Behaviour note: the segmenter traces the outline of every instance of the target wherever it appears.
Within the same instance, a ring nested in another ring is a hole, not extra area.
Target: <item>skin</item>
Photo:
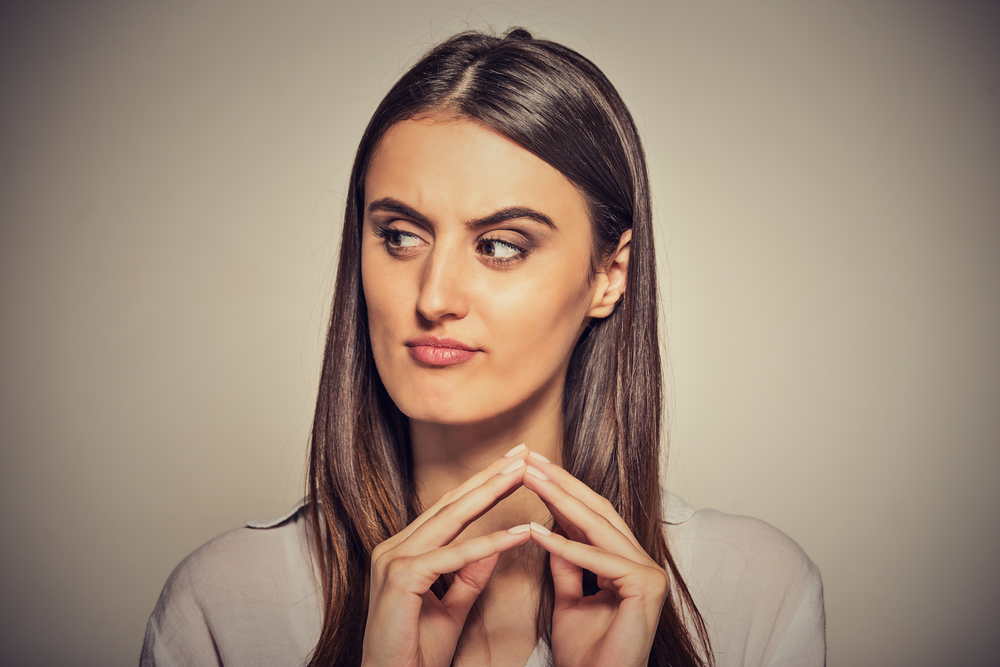
[[[591,275],[591,226],[585,199],[573,184],[547,163],[476,121],[440,114],[397,123],[384,136],[366,175],[362,275],[374,358],[386,390],[410,421],[415,479],[424,514],[373,552],[372,583],[364,652],[364,665],[524,664],[535,645],[535,612],[544,551],[549,553],[556,594],[553,616],[553,655],[557,665],[645,665],[667,588],[667,575],[646,555],[610,504],[561,468],[562,394],[571,351],[591,318],[610,315],[625,288],[630,232],[596,275]],[[582,568],[596,572],[602,592],[582,598]],[[456,573],[447,594],[440,601],[428,590],[441,574]],[[471,351],[457,353],[434,342],[413,348],[428,336],[459,341]],[[462,363],[439,365],[458,353]],[[554,520],[560,529],[553,534],[544,528]]]

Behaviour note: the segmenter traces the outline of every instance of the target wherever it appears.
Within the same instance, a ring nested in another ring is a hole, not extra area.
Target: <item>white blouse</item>
[[[148,623],[139,665],[166,667],[195,665],[266,666],[303,665],[318,640],[322,619],[322,596],[306,537],[307,513],[301,504],[284,517],[268,522],[254,522],[219,536],[189,555],[170,576]],[[727,515],[714,510],[696,510],[672,494],[665,494],[665,531],[673,557],[706,624],[717,666],[809,667],[825,665],[825,625],[822,585],[818,569],[792,539],[768,524],[752,518]],[[547,644],[539,642],[525,667],[547,667],[552,663]]]

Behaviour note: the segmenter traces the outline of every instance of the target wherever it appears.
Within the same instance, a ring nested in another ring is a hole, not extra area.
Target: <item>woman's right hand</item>
[[[368,615],[363,646],[363,666],[368,667],[445,667],[450,664],[470,609],[490,579],[501,552],[527,542],[531,537],[526,525],[521,532],[501,531],[455,543],[454,539],[471,523],[522,484],[527,450],[523,448],[494,462],[440,499],[404,529],[378,546],[373,551]],[[444,597],[439,600],[430,589],[440,575],[455,572],[455,578]]]

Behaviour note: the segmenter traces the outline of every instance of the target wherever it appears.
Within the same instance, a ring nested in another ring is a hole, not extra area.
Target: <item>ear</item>
[[[627,280],[631,234],[632,229],[628,229],[622,235],[615,253],[605,264],[602,271],[596,275],[591,307],[587,315],[593,318],[604,318],[611,314],[624,292]]]

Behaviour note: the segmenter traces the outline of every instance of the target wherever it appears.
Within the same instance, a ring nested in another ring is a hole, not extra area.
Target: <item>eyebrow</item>
[[[512,206],[500,209],[486,216],[466,222],[466,226],[471,229],[483,227],[514,219],[528,219],[533,220],[552,229],[557,229],[556,226],[548,216],[532,208],[523,206]],[[412,208],[391,197],[386,197],[372,201],[368,206],[368,213],[380,211],[398,214],[413,219],[422,224],[430,224],[429,219]]]

